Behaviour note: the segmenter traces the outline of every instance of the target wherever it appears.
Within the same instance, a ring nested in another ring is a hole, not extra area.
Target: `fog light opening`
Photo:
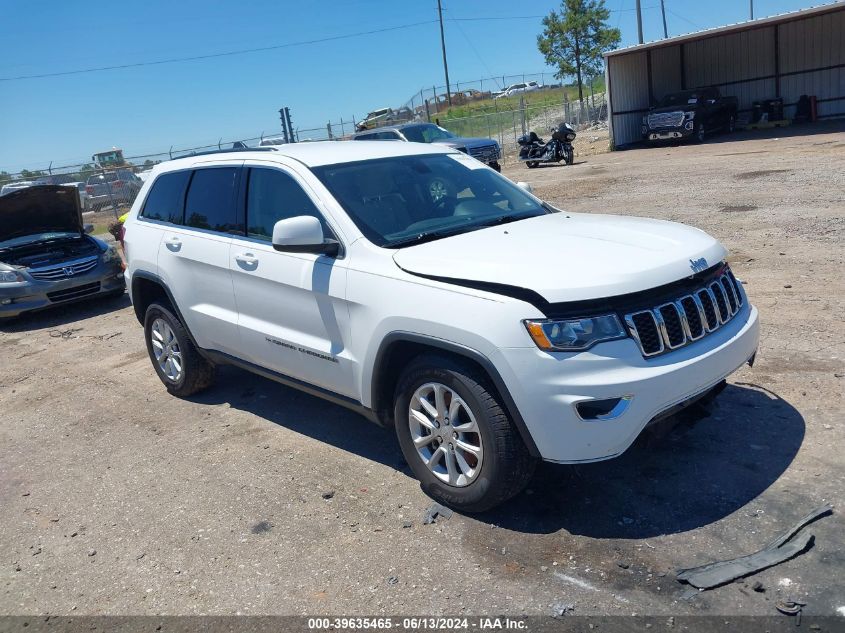
[[[581,401],[575,404],[575,408],[577,413],[580,418],[586,421],[595,420],[612,420],[621,416],[627,409],[633,397],[631,394],[616,398],[588,400]]]

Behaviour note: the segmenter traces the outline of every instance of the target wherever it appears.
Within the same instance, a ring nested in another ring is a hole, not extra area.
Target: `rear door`
[[[337,393],[359,399],[359,395],[353,387],[353,359],[348,348],[349,334],[349,311],[346,303],[347,259],[314,254],[275,251],[271,242],[273,227],[278,220],[303,215],[318,217],[323,225],[325,237],[342,238],[328,221],[321,202],[307,182],[307,175],[275,163],[249,162],[244,167],[244,201],[247,235],[233,237],[230,262],[239,314],[239,326],[242,349],[246,359],[261,366]]]
[[[200,347],[237,355],[238,347],[237,313],[229,264],[229,251],[232,240],[232,232],[243,231],[243,219],[239,215],[236,204],[242,161],[235,163],[210,164],[191,170],[184,198],[184,211],[181,224],[170,224],[165,227],[159,251],[158,263],[160,274],[170,289],[188,327]]]

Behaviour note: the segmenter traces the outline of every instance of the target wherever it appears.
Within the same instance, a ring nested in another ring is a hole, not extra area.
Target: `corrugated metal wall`
[[[787,105],[786,116],[794,114],[794,104],[802,94],[817,95],[819,116],[845,115],[845,10],[830,13],[717,36],[706,36],[696,40],[609,57],[607,70],[611,102],[613,142],[618,146],[641,140],[640,128],[642,117],[649,107],[649,56],[651,60],[651,93],[656,101],[668,93],[687,88],[716,85],[724,94],[738,97],[740,110],[751,109],[752,102],[775,97],[779,93]],[[779,59],[774,53],[778,41]]]

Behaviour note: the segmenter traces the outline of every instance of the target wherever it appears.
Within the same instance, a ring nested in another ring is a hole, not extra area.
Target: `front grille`
[[[497,160],[499,157],[498,147],[492,144],[487,146],[472,147],[468,149],[469,155],[482,161],[490,161]]]
[[[48,299],[52,302],[56,302],[65,301],[82,297],[99,292],[100,288],[100,281],[62,290],[47,293]]]
[[[649,357],[682,347],[716,330],[729,321],[738,313],[744,302],[741,286],[729,269],[725,267],[718,276],[705,287],[653,308],[636,311],[625,315],[625,321],[629,331],[640,347],[643,356]]]
[[[88,272],[94,268],[97,264],[98,257],[94,256],[88,258],[67,262],[59,266],[37,269],[31,269],[27,272],[35,279],[51,281],[61,280]]]
[[[648,124],[650,128],[673,127],[679,127],[682,125],[685,115],[683,111],[675,111],[677,112],[659,113],[653,113],[648,115]]]

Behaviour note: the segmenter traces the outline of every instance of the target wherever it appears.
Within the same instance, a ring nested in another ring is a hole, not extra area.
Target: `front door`
[[[246,184],[246,237],[233,236],[230,255],[230,265],[239,315],[238,320],[243,357],[255,364],[340,394],[360,399],[353,385],[352,359],[347,348],[349,336],[349,313],[345,298],[347,277],[346,259],[313,254],[277,252],[271,244],[273,226],[278,220],[305,215],[314,216],[321,220],[326,237],[337,237],[320,210],[317,198],[294,172],[276,166],[246,165],[243,176]]]

